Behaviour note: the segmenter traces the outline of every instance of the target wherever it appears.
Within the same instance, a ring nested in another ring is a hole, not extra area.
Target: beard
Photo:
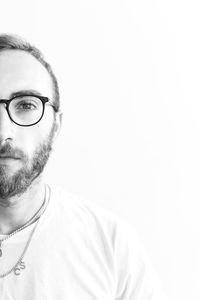
[[[31,159],[21,150],[17,148],[13,148],[10,143],[6,143],[1,147],[0,145],[0,155],[6,154],[7,155],[15,158],[20,159],[24,166],[22,167],[12,175],[10,176],[6,165],[0,165],[0,199],[6,199],[14,196],[23,194],[30,186],[35,179],[41,174],[49,158],[52,148],[52,142],[54,134],[55,129],[55,125],[53,125],[51,130],[46,140],[41,143],[34,152]]]

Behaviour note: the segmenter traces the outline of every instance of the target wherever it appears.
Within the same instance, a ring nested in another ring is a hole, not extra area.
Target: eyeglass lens
[[[43,111],[43,104],[42,100],[35,96],[20,96],[15,98],[10,102],[9,109],[8,107],[10,116],[14,122],[20,125],[24,125],[25,126],[37,123],[40,119],[42,117]]]

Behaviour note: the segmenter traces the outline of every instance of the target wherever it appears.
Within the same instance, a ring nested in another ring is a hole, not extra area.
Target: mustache
[[[11,157],[11,158],[27,160],[27,156],[25,155],[23,151],[15,147],[15,148],[11,146],[11,145],[7,143],[8,144],[1,145],[0,143],[0,158],[1,156],[4,157]]]

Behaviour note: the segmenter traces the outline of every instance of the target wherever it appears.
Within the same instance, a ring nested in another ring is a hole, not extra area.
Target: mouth
[[[8,156],[0,155],[0,160],[19,160],[19,158],[18,157]]]

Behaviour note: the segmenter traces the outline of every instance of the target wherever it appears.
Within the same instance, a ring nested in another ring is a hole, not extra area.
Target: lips
[[[11,145],[7,143],[3,145],[2,146],[0,142],[0,158],[2,161],[6,159],[15,160],[22,160],[26,158],[25,154],[19,149],[15,147],[15,148],[11,146]]]
[[[9,156],[1,155],[0,154],[0,159],[20,159],[17,157]]]

